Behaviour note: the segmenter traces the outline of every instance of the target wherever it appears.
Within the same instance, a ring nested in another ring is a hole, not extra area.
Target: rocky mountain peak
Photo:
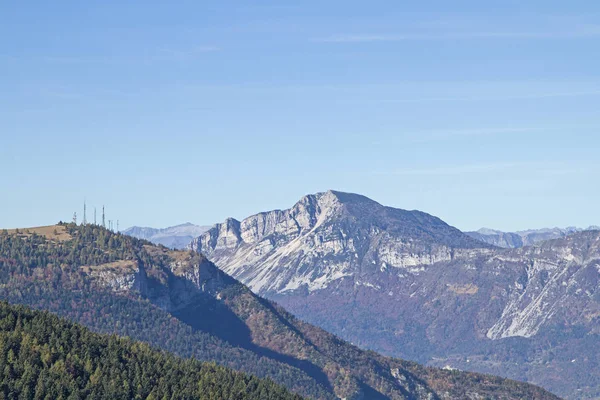
[[[341,216],[345,211],[350,213],[359,209],[363,211],[369,209],[374,210],[384,208],[381,204],[362,195],[337,191],[333,190],[329,190],[326,192],[321,192],[304,196],[291,208],[292,214],[299,215],[305,213],[309,215],[315,222],[321,219],[337,216]]]
[[[364,205],[382,207],[382,205],[375,201],[363,195],[352,193],[344,192],[333,190],[328,190],[327,192],[317,193],[315,196],[321,199],[321,201],[326,202],[344,204],[360,204]]]
[[[301,198],[290,210],[282,211],[284,215],[287,211],[290,217],[297,221],[298,227],[300,231],[313,229],[317,225],[341,212],[343,204],[336,192],[332,191],[318,193],[307,195]]]
[[[394,268],[412,270],[418,266],[451,259],[462,250],[489,248],[490,247],[469,237],[435,217],[419,211],[408,211],[384,206],[362,195],[329,190],[305,196],[289,209],[264,212],[248,217],[240,222],[229,218],[192,241],[191,248],[205,254],[228,273],[235,276],[260,293],[269,291],[284,292],[292,290],[314,290],[325,287],[334,281],[346,277],[362,275],[371,270]]]

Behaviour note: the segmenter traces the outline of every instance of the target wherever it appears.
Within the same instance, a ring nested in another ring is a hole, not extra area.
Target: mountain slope
[[[0,364],[3,374],[0,390],[4,398],[67,399],[158,399],[162,398],[193,399],[301,399],[269,381],[262,380],[229,370],[225,368],[192,360],[182,360],[151,348],[147,345],[114,336],[100,335],[48,313],[30,310],[21,306],[13,306],[0,302]]]
[[[193,239],[208,230],[211,227],[205,226],[200,226],[189,223],[188,223],[160,229],[154,228],[133,226],[122,231],[123,234],[150,241],[155,244],[159,244],[171,248],[182,249],[188,246]]]
[[[313,398],[422,399],[479,398],[483,396],[502,399],[530,398],[535,399],[553,399],[557,398],[537,387],[488,376],[426,368],[413,363],[391,359],[359,349],[320,329],[298,320],[276,305],[255,295],[247,288],[218,269],[196,252],[173,251],[93,226],[70,225],[56,226],[51,234],[47,228],[42,236],[28,230],[0,234],[0,297],[53,311],[83,323],[98,331],[125,334],[186,356],[215,361],[260,376],[269,377],[296,392]]]
[[[570,398],[597,398],[600,394],[600,352],[595,343],[600,339],[599,232],[584,232],[536,246],[517,249],[500,249],[474,240],[436,218],[423,213],[390,209],[361,196],[329,192],[305,197],[291,209],[258,214],[240,222],[229,220],[212,228],[193,242],[192,246],[234,277],[249,285],[254,291],[276,301],[297,316],[360,346],[387,354],[441,367],[447,366],[490,373],[533,382]]]

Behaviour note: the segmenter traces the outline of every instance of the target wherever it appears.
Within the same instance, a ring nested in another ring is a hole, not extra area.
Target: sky
[[[105,205],[108,219],[119,220],[121,229],[133,225],[163,227],[185,222],[210,225],[231,216],[240,219],[258,212],[291,207],[302,195],[331,189],[360,193],[388,206],[426,211],[465,231],[485,227],[508,230],[555,226],[599,226],[600,170],[600,2],[594,1],[324,1],[90,1],[0,1],[0,228],[46,225],[70,220],[76,210],[80,219],[85,198],[90,222],[94,207]]]

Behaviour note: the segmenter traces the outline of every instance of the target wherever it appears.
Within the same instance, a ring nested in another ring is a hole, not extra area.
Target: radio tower
[[[73,222],[76,226],[77,224],[77,214],[78,213],[74,212],[73,217]]]
[[[105,213],[104,204],[102,207],[102,225],[105,229],[106,228],[105,221]]]
[[[86,225],[87,224],[86,211],[86,202],[84,199],[83,216],[82,225]]]
[[[117,220],[117,229],[116,231],[118,234],[119,230],[119,220]]]
[[[96,207],[94,207],[94,225],[97,225],[96,214]]]

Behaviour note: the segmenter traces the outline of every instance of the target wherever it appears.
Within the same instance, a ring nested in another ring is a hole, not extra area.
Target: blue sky
[[[301,1],[221,2],[89,1],[37,2],[0,2],[0,227],[44,225],[71,218],[87,198],[88,211],[105,204],[110,219],[119,219],[121,228],[131,225],[167,226],[186,221],[207,225],[230,216],[241,218],[260,211],[289,207],[304,194],[333,189],[362,193],[386,205],[429,212],[464,230],[488,227],[508,230],[550,226],[599,224],[600,172],[600,3],[596,1],[457,1],[402,2],[394,1]]]

